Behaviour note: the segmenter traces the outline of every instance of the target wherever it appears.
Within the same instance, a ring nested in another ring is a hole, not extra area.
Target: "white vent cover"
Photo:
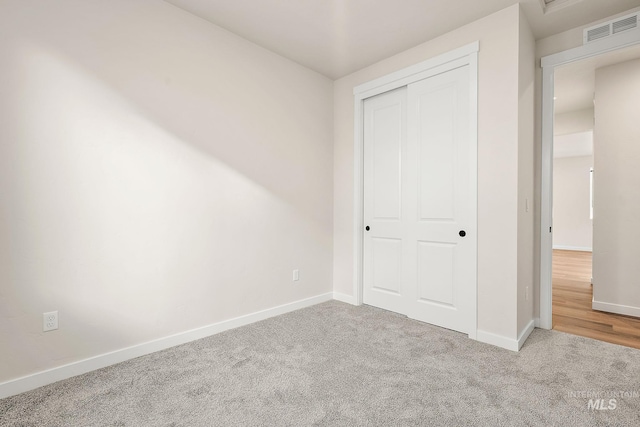
[[[586,44],[622,32],[638,28],[638,18],[640,13],[634,13],[636,14],[629,15],[604,23],[585,29],[583,33],[583,42]]]

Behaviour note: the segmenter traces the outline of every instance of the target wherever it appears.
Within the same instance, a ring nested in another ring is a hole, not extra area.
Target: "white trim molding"
[[[414,65],[360,85],[356,86],[353,91],[357,98],[364,99],[389,91],[432,76],[468,64],[466,58],[475,53],[479,52],[479,42],[472,43],[429,59]],[[459,66],[455,63],[462,61]]]
[[[555,68],[562,65],[640,44],[640,29],[621,33],[568,50],[541,58],[542,74],[542,117],[541,189],[540,234],[540,282],[539,289],[540,300],[539,305],[540,309],[538,326],[545,329],[552,329],[552,211],[553,195],[552,191],[553,175],[553,166],[554,78]]]
[[[496,334],[480,330],[477,331],[477,340],[484,343],[500,347],[511,351],[518,352],[522,347],[529,336],[533,331],[535,327],[535,320],[532,319],[520,334],[517,339],[510,338]]]
[[[0,383],[0,399],[28,391],[46,385],[125,361],[217,334],[229,330],[325,302],[334,299],[331,292],[256,312],[195,329],[93,357],[50,369],[5,382]]]
[[[364,220],[363,203],[364,199],[363,158],[364,143],[363,138],[363,104],[365,99],[381,94],[462,66],[469,66],[470,110],[471,147],[470,156],[473,160],[470,166],[470,172],[472,177],[477,180],[477,141],[478,137],[477,126],[478,100],[478,53],[481,45],[477,41],[467,45],[355,87],[353,92],[354,96],[354,230],[353,238],[354,244],[354,266],[353,305],[359,305],[363,304],[363,236]],[[469,338],[477,340],[477,282],[471,291],[470,297],[474,302],[472,311],[469,315]],[[476,180],[472,201],[473,217],[477,219],[477,182]],[[468,267],[477,271],[477,260],[475,265]]]
[[[517,352],[518,350],[518,341],[515,339],[492,333],[480,330],[477,330],[477,340],[481,342],[503,348],[504,349]]]
[[[518,351],[520,350],[528,338],[535,328],[535,323],[536,323],[535,319],[532,319],[520,334],[517,341]]]
[[[592,309],[595,310],[612,313],[623,315],[636,317],[640,318],[640,307],[629,306],[597,301],[594,298],[592,301]]]
[[[357,305],[355,297],[351,295],[347,295],[339,292],[333,292],[333,298],[334,300],[342,302],[353,305]]]

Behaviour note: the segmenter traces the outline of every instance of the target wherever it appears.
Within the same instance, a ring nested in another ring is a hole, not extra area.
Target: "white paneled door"
[[[472,323],[470,316],[474,314],[476,277],[476,221],[473,204],[476,198],[476,179],[472,153],[468,66],[463,66],[365,100],[364,105],[364,238],[363,293],[364,303],[407,315],[412,318],[468,334]]]

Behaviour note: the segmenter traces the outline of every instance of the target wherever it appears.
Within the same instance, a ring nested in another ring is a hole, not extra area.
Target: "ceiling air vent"
[[[612,27],[612,33],[614,34],[631,29],[638,27],[638,15],[633,15],[627,18],[617,21],[613,22]]]
[[[604,23],[585,29],[583,33],[583,38],[584,44],[626,31],[638,28],[638,19],[639,13],[626,16]]]

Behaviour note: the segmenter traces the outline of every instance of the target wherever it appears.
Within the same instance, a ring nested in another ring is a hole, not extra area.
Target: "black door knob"
[[[464,230],[460,230],[462,231],[459,231],[459,236],[464,237],[466,236],[466,232]]]
[[[368,231],[370,230],[370,227],[368,226],[367,225],[365,229],[367,230],[365,231]]]

